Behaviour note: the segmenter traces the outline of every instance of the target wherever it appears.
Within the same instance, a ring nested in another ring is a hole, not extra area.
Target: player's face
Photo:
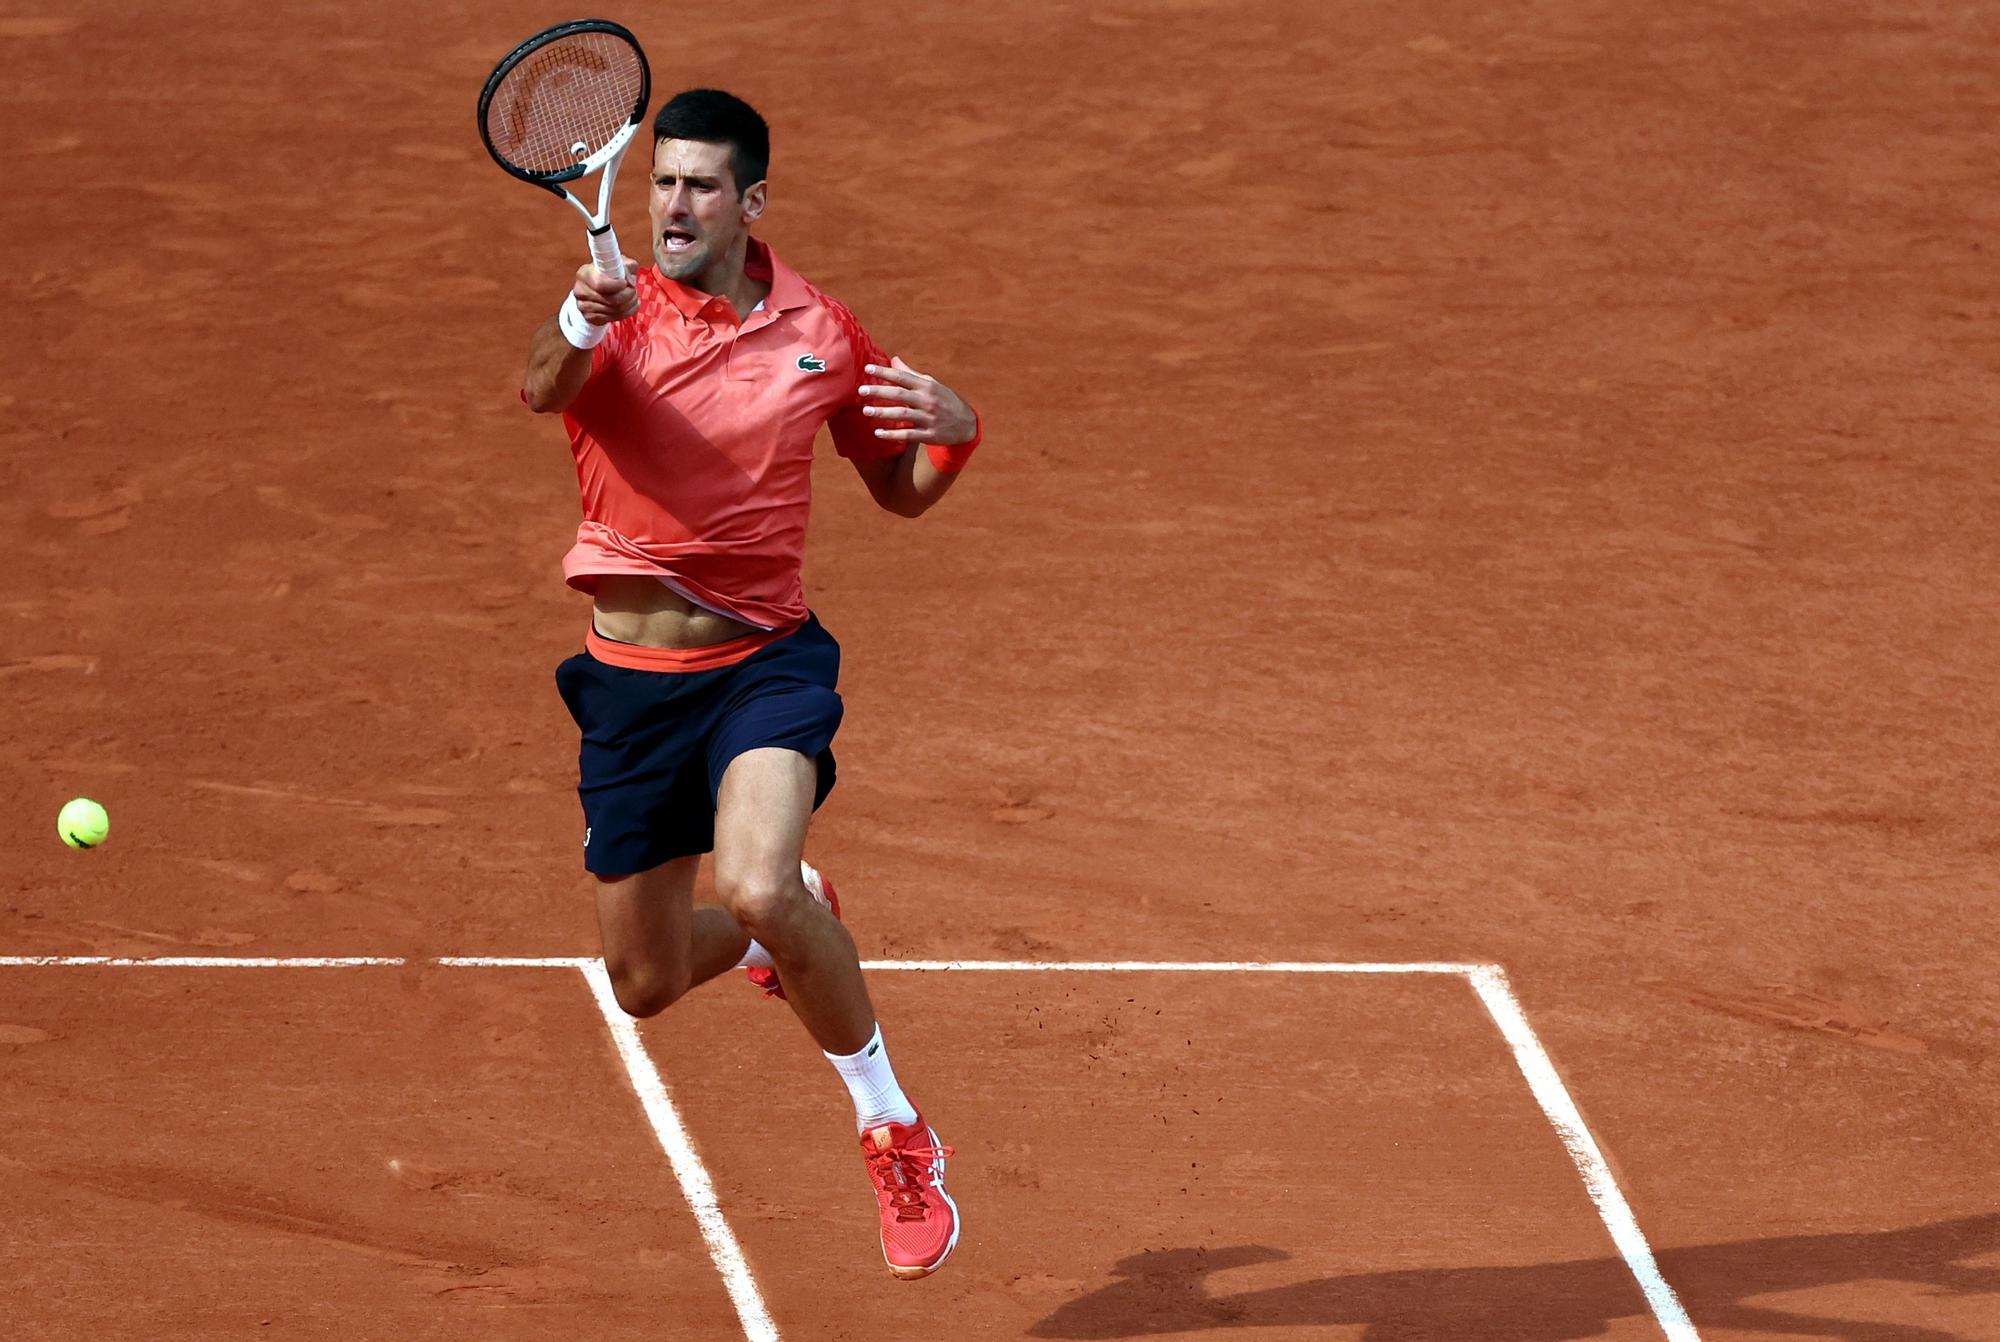
[[[762,208],[765,187],[760,183],[740,194],[732,172],[730,147],[726,144],[690,140],[669,139],[656,141],[649,204],[655,260],[662,275],[714,291],[699,281],[710,268],[730,257]]]

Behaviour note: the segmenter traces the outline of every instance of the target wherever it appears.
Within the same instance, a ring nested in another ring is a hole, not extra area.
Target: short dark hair
[[[654,142],[669,138],[728,144],[731,149],[731,168],[739,196],[752,185],[766,178],[770,156],[769,133],[765,120],[745,101],[725,91],[704,88],[682,91],[660,107],[653,124]]]

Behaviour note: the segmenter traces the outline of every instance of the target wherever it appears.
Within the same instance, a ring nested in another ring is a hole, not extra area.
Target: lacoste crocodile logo
[[[802,371],[814,373],[826,372],[826,362],[815,354],[809,353],[797,357],[797,368]]]

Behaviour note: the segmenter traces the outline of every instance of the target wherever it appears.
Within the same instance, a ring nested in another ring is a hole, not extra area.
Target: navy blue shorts
[[[738,755],[755,748],[789,748],[817,760],[816,810],[835,785],[835,762],[830,746],[844,712],[838,692],[839,644],[811,615],[797,630],[728,667],[692,672],[641,670],[608,664],[584,652],[566,659],[555,672],[558,689],[581,733],[579,794],[585,817],[585,869],[600,875],[628,875],[713,848],[715,811],[724,770]]]

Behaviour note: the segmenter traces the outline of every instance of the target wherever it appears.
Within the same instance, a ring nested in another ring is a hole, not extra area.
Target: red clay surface
[[[62,1338],[256,1337],[498,1339],[658,1337],[667,1318],[731,1318],[725,1290],[614,1056],[597,1045],[603,1024],[575,972],[363,969],[289,972],[67,969],[11,973],[6,990],[12,1019],[35,1022],[48,1040],[15,1047],[0,1104],[9,1136],[0,1164],[0,1261],[12,1337]]]
[[[895,348],[981,406],[991,441],[948,506],[913,526],[876,511],[844,465],[825,461],[806,588],[848,654],[842,783],[813,836],[868,955],[1481,960],[1504,962],[1705,1339],[2000,1340],[2000,1237],[1992,1174],[2000,875],[1999,589],[1991,11],[1973,4],[1207,3],[830,4],[621,14],[654,49],[661,83],[735,87],[775,124],[772,243]],[[0,11],[6,372],[0,378],[1,953],[591,953],[571,731],[549,679],[586,618],[557,571],[576,514],[561,434],[514,400],[525,341],[583,254],[573,214],[485,161],[471,119],[478,80],[510,43],[560,14],[515,4],[151,11],[84,0]],[[1469,994],[1447,985],[921,979],[880,985],[898,1062],[961,1156],[969,1236],[944,1276],[910,1288],[877,1268],[836,1089],[784,1015],[730,984],[651,1028],[788,1337],[1269,1336],[1408,1342],[1649,1336],[1608,1243]],[[0,970],[4,1316],[20,1336],[198,1338],[269,1316],[384,1338],[482,1327],[418,1271],[256,1218],[134,1214],[134,1199],[268,1208],[393,1237],[497,1239],[556,1299],[481,1336],[616,1335],[627,1320],[723,1339],[733,1326],[581,988],[515,977],[440,982],[436,1017],[399,1015],[395,978],[147,979]],[[419,1128],[556,1200],[402,1210],[386,1190],[315,1167],[312,1151],[373,1159]],[[78,793],[110,806],[112,842],[82,855],[55,842],[55,810]],[[1123,1006],[1130,1055],[1090,1059],[1091,1021]],[[489,1029],[512,1018],[540,1033],[491,1075]],[[1224,1124],[1197,1119],[1197,1076],[1241,1097]],[[1138,1016],[1145,1002],[1181,1017],[1182,1054]],[[1069,1032],[1059,1047],[1026,1037],[1036,1007]],[[1179,1194],[1186,1160],[1235,1169]],[[626,190],[620,232],[643,238],[638,192]]]

